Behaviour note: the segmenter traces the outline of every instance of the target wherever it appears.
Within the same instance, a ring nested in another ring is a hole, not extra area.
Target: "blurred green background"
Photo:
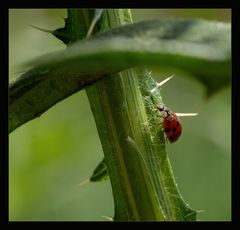
[[[9,137],[9,220],[106,220],[101,216],[113,216],[114,208],[110,182],[106,181],[77,186],[80,182],[89,177],[96,166],[103,157],[103,153],[92,113],[84,89],[54,106],[40,117],[16,129]],[[197,210],[205,210],[198,215],[198,220],[231,220],[231,89],[226,87],[216,93],[210,98],[206,98],[204,86],[187,73],[177,69],[153,70],[153,77],[159,81],[172,74],[177,74],[162,90],[163,101],[174,111],[181,112],[199,112],[199,116],[181,119],[184,129],[182,136],[176,143],[167,145],[168,152],[180,191],[185,201],[193,208]],[[64,49],[65,45],[50,34],[33,29],[29,24],[52,30],[64,26],[63,19],[66,15],[66,10],[60,9],[55,10],[9,9],[9,81],[20,75],[21,64],[39,55],[58,50]],[[200,18],[229,22],[231,21],[231,10],[227,9],[151,9],[132,10],[134,21],[163,17]]]

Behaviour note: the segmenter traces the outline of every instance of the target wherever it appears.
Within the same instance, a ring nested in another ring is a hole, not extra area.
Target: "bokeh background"
[[[95,220],[104,221],[103,216],[113,216],[114,207],[110,182],[106,181],[78,186],[79,183],[89,177],[98,163],[102,160],[103,154],[94,119],[84,89],[54,106],[40,117],[25,124],[9,135],[9,220]],[[210,98],[206,98],[206,88],[189,74],[177,69],[155,69],[152,76],[159,81],[172,74],[177,74],[162,90],[163,101],[174,111],[181,112],[199,112],[199,116],[181,119],[185,130],[178,142],[166,145],[180,191],[187,203],[194,209],[205,211],[198,214],[198,220],[222,221],[231,220],[231,90],[228,86],[213,94]],[[9,9],[9,81],[19,76],[22,69],[20,65],[39,55],[58,50],[65,49],[65,45],[50,34],[39,31],[29,26],[32,25],[52,30],[64,26],[63,19],[66,15],[66,10],[62,9],[41,10],[27,9]],[[163,17],[202,18],[227,22],[231,22],[231,10],[227,9],[147,9],[132,10],[134,21]]]

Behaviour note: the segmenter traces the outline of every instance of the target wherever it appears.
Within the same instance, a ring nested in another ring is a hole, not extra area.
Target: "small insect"
[[[160,105],[154,105],[154,111],[158,111],[157,110],[160,112],[160,116],[163,118],[162,125],[163,128],[166,135],[166,140],[170,142],[171,143],[176,142],[180,136],[182,132],[182,125],[181,125],[179,117],[191,116],[195,116],[199,114],[195,113],[177,113],[173,112],[163,104],[158,104]],[[174,76],[175,75],[173,75],[158,83],[156,83],[156,87],[155,87],[149,92],[152,94],[153,94]]]
[[[180,122],[179,118],[177,114],[171,111],[166,107],[163,105],[157,105],[156,108],[157,109],[159,110],[163,119],[162,125],[165,133],[166,135],[166,140],[167,140],[171,143],[177,141],[180,136],[182,132],[182,126]]]

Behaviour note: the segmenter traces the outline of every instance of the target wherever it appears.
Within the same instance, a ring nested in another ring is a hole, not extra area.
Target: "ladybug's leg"
[[[164,131],[166,137],[166,141],[168,144],[168,139],[167,134],[168,132],[169,134],[170,130],[169,128],[165,128]]]
[[[166,143],[168,143],[168,139],[166,135],[165,134],[165,139]]]
[[[168,143],[168,139],[166,135],[165,137],[166,141],[166,143]]]

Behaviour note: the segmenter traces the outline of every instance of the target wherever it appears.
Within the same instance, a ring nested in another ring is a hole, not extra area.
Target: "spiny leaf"
[[[93,182],[101,181],[103,180],[107,180],[109,177],[107,167],[105,160],[105,157],[98,165],[94,171],[91,177],[90,176],[90,181]]]
[[[146,65],[154,67],[169,66],[180,68],[190,72],[198,79],[206,85],[208,92],[212,92],[230,83],[231,35],[231,28],[230,24],[201,20],[160,19],[162,20],[150,20],[127,25],[101,33],[88,39],[84,39],[69,46],[66,50],[49,54],[30,63],[35,66],[10,85],[10,104],[9,117],[10,123],[9,130],[10,132],[22,124],[40,115],[53,105],[77,91],[94,82],[104,76],[118,72],[128,68],[142,65]],[[71,30],[70,26],[66,24],[65,29]]]
[[[68,17],[64,19],[65,22],[65,26],[63,28],[59,28],[52,32],[52,34],[60,40],[67,45],[68,45],[74,41],[74,37],[72,27]]]
[[[65,23],[65,26],[62,28],[56,29],[52,34],[59,39],[64,43],[67,45],[68,45],[78,40],[80,39],[78,38],[84,38],[86,35],[86,33],[82,33],[81,31],[83,30],[73,30],[72,25],[76,24],[75,23],[75,21],[80,21],[84,19],[80,18],[79,14],[77,13],[78,9],[71,9],[73,10],[68,10],[68,17],[64,19]],[[98,16],[99,11],[96,11],[95,10],[95,9],[86,10],[92,14],[96,14],[94,13],[96,12],[97,16]],[[75,34],[76,33],[78,34]]]

